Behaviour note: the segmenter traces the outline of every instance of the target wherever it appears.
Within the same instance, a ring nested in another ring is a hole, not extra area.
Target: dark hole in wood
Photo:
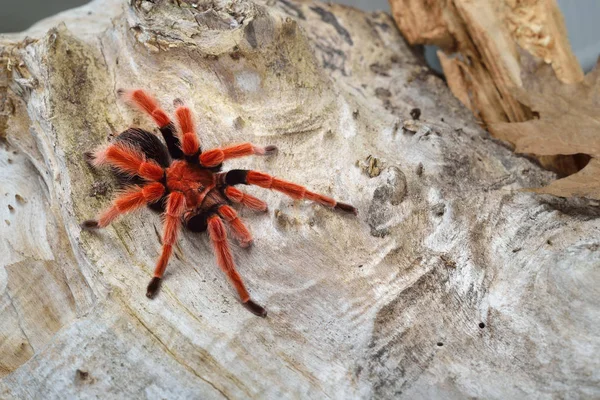
[[[421,115],[421,110],[418,108],[413,108],[410,112],[410,114],[413,120],[419,120],[419,119]]]

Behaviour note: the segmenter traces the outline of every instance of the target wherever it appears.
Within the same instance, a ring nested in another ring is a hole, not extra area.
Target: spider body
[[[216,182],[214,173],[206,169],[199,168],[182,160],[176,160],[165,170],[166,174],[166,187],[169,192],[177,191],[183,194],[185,198],[187,208],[194,209],[202,204],[209,193],[215,189]]]
[[[193,124],[191,110],[179,100],[175,100],[175,113],[179,128],[179,133],[167,115],[158,105],[155,99],[143,90],[119,91],[130,103],[150,115],[158,125],[165,143],[152,133],[136,128],[131,128],[123,132],[109,145],[86,155],[88,162],[95,167],[110,165],[126,188],[114,201],[111,207],[102,213],[97,219],[84,221],[81,228],[89,230],[105,227],[121,215],[146,206],[163,213],[164,221],[162,240],[162,251],[147,289],[147,296],[151,298],[157,294],[178,233],[183,226],[194,232],[208,231],[219,265],[236,289],[243,304],[256,315],[266,316],[266,310],[251,300],[249,293],[235,267],[228,243],[226,223],[230,232],[244,248],[252,243],[252,236],[231,205],[237,203],[256,211],[267,211],[267,205],[261,200],[239,190],[235,186],[241,184],[248,184],[279,191],[295,199],[307,199],[346,212],[358,214],[354,207],[308,190],[302,186],[256,171],[248,170],[233,170],[221,172],[223,162],[228,159],[253,155],[271,155],[277,151],[275,146],[260,147],[249,143],[244,143],[210,150],[203,152]]]

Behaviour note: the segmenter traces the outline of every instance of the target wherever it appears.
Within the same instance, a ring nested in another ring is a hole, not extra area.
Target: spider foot
[[[334,207],[334,209],[340,210],[344,212],[351,213],[355,215],[358,215],[358,210],[354,207],[351,205],[344,203],[342,203],[338,202]]]
[[[150,282],[147,288],[147,291],[146,296],[151,299],[153,299],[157,294],[160,288],[162,280],[162,278],[157,277],[153,277]]]
[[[93,167],[93,162],[95,158],[94,153],[89,151],[85,152],[84,153],[84,160],[85,160],[87,164]]]
[[[80,227],[84,230],[91,231],[99,228],[98,221],[94,220],[86,220],[80,224]]]
[[[264,155],[266,156],[270,155],[274,155],[278,153],[278,148],[274,145],[268,145],[264,147],[265,154]]]
[[[254,301],[250,299],[243,303],[244,307],[248,309],[249,311],[258,316],[263,318],[267,316],[267,312],[266,309],[259,305],[254,302]]]
[[[253,244],[253,240],[249,240],[247,241],[240,241],[239,243],[240,247],[244,248],[248,248],[252,246]]]

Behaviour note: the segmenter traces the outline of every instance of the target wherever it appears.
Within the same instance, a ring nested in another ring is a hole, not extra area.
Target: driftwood
[[[0,249],[0,396],[4,398],[436,398],[587,398],[600,396],[598,309],[600,226],[597,204],[525,194],[519,188],[543,185],[554,176],[489,137],[441,81],[416,58],[386,14],[365,14],[353,9],[304,1],[210,1],[198,3],[98,1],[41,23],[24,34],[1,36],[0,129],[3,145],[0,154]],[[279,146],[280,154],[272,159],[243,159],[227,165],[264,170],[358,206],[359,218],[347,217],[306,202],[295,202],[271,192],[247,189],[271,204],[268,215],[241,211],[256,239],[251,251],[235,248],[235,258],[254,298],[270,310],[266,320],[254,316],[242,307],[216,265],[206,236],[186,233],[179,242],[160,295],[152,302],[143,295],[159,249],[160,216],[147,211],[125,218],[95,236],[81,231],[78,224],[108,205],[116,186],[109,173],[89,170],[81,154],[134,123],[152,130],[152,122],[121,103],[115,93],[118,87],[143,87],[156,94],[167,109],[176,96],[187,100],[197,112],[204,147],[246,140]]]

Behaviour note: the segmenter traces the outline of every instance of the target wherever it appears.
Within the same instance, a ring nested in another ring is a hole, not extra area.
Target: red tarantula
[[[267,211],[267,203],[234,187],[239,184],[253,185],[279,191],[295,199],[306,199],[342,211],[357,214],[357,210],[352,206],[310,191],[299,185],[253,170],[232,170],[220,173],[224,161],[234,158],[253,155],[272,155],[278,150],[275,146],[262,147],[248,143],[237,144],[202,152],[199,139],[195,131],[191,110],[179,100],[175,100],[175,114],[181,133],[177,133],[175,126],[153,97],[143,90],[119,91],[120,95],[153,118],[162,133],[166,146],[152,133],[136,128],[130,128],[119,135],[111,144],[86,155],[88,162],[95,167],[103,165],[111,166],[128,188],[115,199],[112,205],[95,220],[87,220],[82,223],[82,228],[89,230],[105,227],[121,215],[146,206],[163,213],[162,253],[156,264],[153,277],[147,288],[147,297],[153,298],[157,293],[181,225],[196,233],[208,230],[216,255],[217,262],[235,287],[244,306],[258,316],[266,316],[266,310],[252,300],[236,268],[229,248],[224,221],[228,224],[232,234],[244,248],[252,243],[252,236],[230,204],[237,203],[257,211]]]

